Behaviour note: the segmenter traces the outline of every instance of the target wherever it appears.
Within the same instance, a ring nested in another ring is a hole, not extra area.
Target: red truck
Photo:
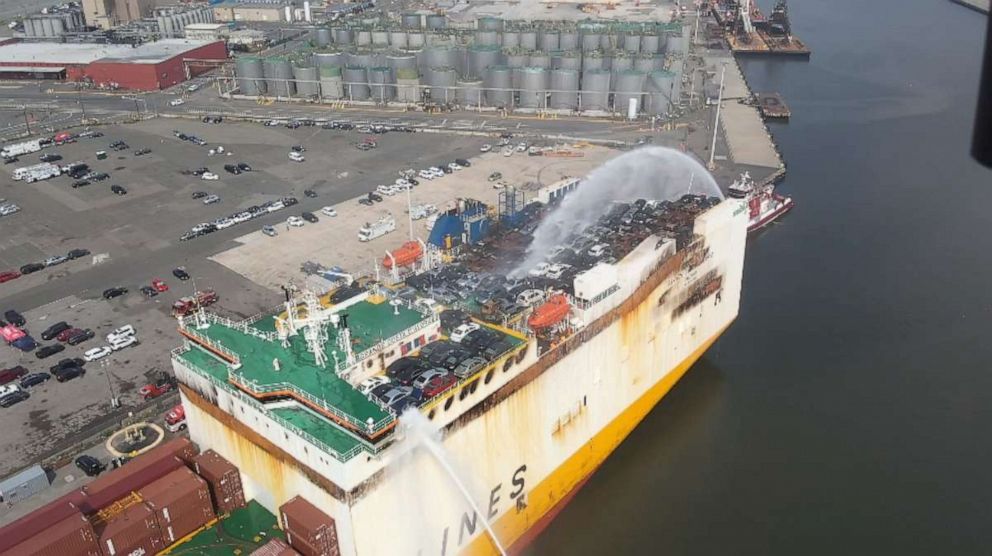
[[[167,413],[165,419],[166,428],[171,432],[177,432],[186,428],[186,421],[184,408],[182,404],[178,404]]]
[[[194,296],[190,296],[182,297],[173,304],[172,311],[173,316],[184,316],[188,315],[199,308],[208,306],[218,301],[219,297],[213,290],[202,290],[196,292]]]
[[[148,384],[140,388],[139,392],[144,400],[148,400],[156,398],[174,389],[175,385],[173,381],[167,379],[163,379],[155,383]]]

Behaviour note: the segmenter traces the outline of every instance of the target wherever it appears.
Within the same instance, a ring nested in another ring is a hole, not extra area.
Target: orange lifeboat
[[[568,315],[570,308],[567,298],[561,294],[557,294],[552,296],[543,304],[536,309],[528,319],[528,324],[531,329],[538,330],[551,327],[557,324],[561,321]]]
[[[391,252],[391,256],[385,256],[382,262],[384,268],[391,269],[394,261],[398,266],[403,267],[408,266],[420,259],[423,254],[423,249],[421,245],[418,241],[408,241],[397,249]]]

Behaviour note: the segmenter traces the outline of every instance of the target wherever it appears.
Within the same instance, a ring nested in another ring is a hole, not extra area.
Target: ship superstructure
[[[309,291],[288,292],[284,304],[238,323],[201,310],[178,319],[184,345],[173,352],[173,366],[180,381],[190,435],[203,449],[212,448],[240,468],[246,495],[273,511],[299,495],[333,518],[341,555],[493,553],[498,547],[484,527],[490,523],[502,546],[520,546],[533,536],[737,315],[748,213],[744,202],[687,195],[677,200],[615,203],[604,216],[556,248],[542,264],[516,279],[505,276],[513,261],[521,261],[526,243],[519,231],[503,230],[477,246],[442,238],[449,253],[389,274],[402,283],[359,282],[319,295]],[[435,432],[430,435],[401,426],[400,412],[412,407]],[[529,209],[513,230],[528,229],[544,210]]]

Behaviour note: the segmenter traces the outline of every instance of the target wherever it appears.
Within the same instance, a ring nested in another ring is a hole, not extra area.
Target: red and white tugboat
[[[728,195],[731,197],[744,199],[748,202],[749,214],[748,233],[753,233],[763,228],[793,208],[794,204],[792,198],[775,193],[774,185],[770,184],[761,186],[755,184],[746,171],[739,179],[734,181],[728,189]]]

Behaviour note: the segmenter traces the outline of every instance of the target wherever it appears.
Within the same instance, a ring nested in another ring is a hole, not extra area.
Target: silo
[[[668,112],[671,94],[675,79],[675,75],[670,72],[661,70],[652,72],[648,76],[646,87],[647,93],[645,96],[645,112],[652,115],[662,115]]]
[[[457,81],[457,85],[456,98],[459,104],[463,106],[479,106],[485,103],[485,99],[482,93],[483,85],[483,80],[473,77],[468,77]]]
[[[547,69],[542,67],[525,67],[517,70],[520,76],[519,106],[527,108],[543,108],[546,104],[546,96],[549,85],[549,73]]]
[[[552,56],[552,69],[569,69],[580,70],[582,67],[582,59],[580,53],[573,51],[561,51]]]
[[[367,71],[365,67],[355,66],[345,66],[343,73],[343,78],[345,93],[345,98],[352,100],[369,100],[370,92],[367,76]]]
[[[515,31],[503,31],[502,36],[501,45],[505,48],[514,48],[520,46],[520,36],[519,32]]]
[[[501,52],[498,46],[492,45],[493,46],[475,45],[468,49],[468,67],[467,74],[477,76],[485,75],[485,68],[500,64]]]
[[[293,76],[296,81],[296,88],[298,97],[310,98],[318,96],[319,92],[318,82],[319,80],[318,68],[311,66],[293,66]]]
[[[577,31],[562,31],[559,36],[559,50],[576,50],[579,46],[579,37]]]
[[[662,59],[659,55],[642,53],[635,56],[633,63],[633,69],[647,73],[661,68],[660,65]]]
[[[343,53],[334,51],[330,51],[326,52],[317,52],[313,54],[313,62],[315,66],[341,66],[345,64],[345,56]]]
[[[624,113],[627,111],[630,99],[636,99],[638,112],[642,110],[644,87],[647,73],[631,69],[621,71],[617,74],[614,86],[615,111]]]
[[[274,56],[265,59],[263,63],[263,72],[266,79],[267,91],[269,95],[282,98],[287,98],[295,93],[295,86],[291,81],[293,78],[293,72],[291,63],[287,58],[279,56]]]
[[[386,65],[393,69],[394,75],[400,69],[404,69],[404,68],[416,70],[417,68],[417,60],[414,54],[407,52],[394,52],[386,55]]]
[[[445,16],[440,14],[429,14],[426,19],[426,28],[430,30],[436,30],[443,29],[447,27],[447,20]]]
[[[506,65],[511,68],[516,68],[525,67],[529,61],[529,56],[527,51],[518,48],[514,49],[504,49],[504,57]]]
[[[457,72],[455,68],[451,67],[433,67],[428,70],[428,78],[427,83],[430,87],[429,88],[431,98],[434,103],[442,103],[455,101],[454,88],[457,82]]]
[[[345,66],[371,67],[377,64],[373,64],[373,55],[371,51],[363,49],[346,53],[345,58],[346,62]]]
[[[315,39],[317,46],[324,47],[330,45],[333,39],[332,37],[331,30],[327,28],[317,28],[315,34]]]
[[[360,47],[366,46],[370,46],[372,42],[372,34],[370,30],[358,30],[355,36],[355,44]]]
[[[583,52],[588,52],[596,50],[600,48],[601,35],[594,32],[583,33],[581,40],[581,48]]]
[[[596,51],[584,52],[582,59],[582,71],[584,72],[594,70],[606,69],[602,52],[597,50]]]
[[[526,30],[519,33],[519,46],[524,49],[529,50],[537,50],[537,32],[532,30]]]
[[[354,42],[354,34],[352,30],[348,28],[334,28],[332,31],[333,40],[335,44],[344,45],[352,45]]]
[[[461,68],[463,63],[460,50],[457,47],[449,45],[434,45],[424,48],[421,67],[427,69],[435,67],[444,67]]]
[[[420,48],[424,47],[425,43],[425,35],[421,32],[409,32],[407,36],[408,48]]]
[[[398,102],[413,103],[419,102],[421,98],[420,84],[420,80],[416,69],[403,68],[396,71],[397,93],[397,98]]]
[[[551,72],[551,94],[550,107],[556,109],[576,109],[578,105],[579,73],[576,69],[556,69]]]
[[[395,89],[393,86],[394,81],[393,79],[391,67],[375,67],[368,70],[368,76],[370,87],[370,93],[372,100],[379,102],[384,102],[392,100],[395,96]]]
[[[630,53],[637,53],[641,51],[641,36],[633,33],[626,33],[623,38],[623,50]]]
[[[620,37],[616,32],[611,30],[605,33],[600,36],[600,47],[605,50],[613,50],[619,48]]]
[[[266,83],[264,79],[263,66],[262,59],[254,56],[242,56],[236,58],[235,66],[235,70],[238,86],[242,95],[253,96],[265,95],[266,91]]]
[[[398,30],[394,30],[389,32],[389,43],[392,47],[397,49],[404,48],[408,48],[408,36],[406,31]]]
[[[320,91],[322,99],[337,100],[344,97],[344,91],[341,67],[339,66],[322,65],[318,68],[320,83]]]
[[[371,32],[371,40],[372,44],[376,47],[385,47],[389,45],[389,32],[384,30],[375,30]]]
[[[640,37],[640,48],[641,52],[650,53],[654,53],[658,52],[659,46],[659,37],[655,34],[647,34]]]
[[[633,59],[621,50],[613,51],[609,67],[614,74],[617,74],[623,71],[628,70],[633,68]]]
[[[486,16],[477,19],[477,29],[489,31],[502,31],[504,28],[504,21],[500,18],[490,16]]]
[[[404,13],[401,17],[401,24],[402,28],[407,29],[421,29],[421,15],[414,13]]]
[[[532,67],[541,67],[546,69],[550,69],[551,65],[551,61],[549,55],[542,52],[533,52],[529,57],[528,61],[528,65]]]
[[[489,105],[510,107],[512,101],[512,75],[513,69],[507,66],[490,66],[485,75],[486,100]]]
[[[474,45],[485,45],[487,46],[499,44],[499,35],[497,31],[485,30],[476,30],[474,33]]]
[[[581,110],[606,110],[608,107],[611,73],[607,70],[597,69],[583,72],[581,79]]]
[[[539,36],[539,50],[549,53],[560,49],[560,36],[558,30],[543,30]]]

